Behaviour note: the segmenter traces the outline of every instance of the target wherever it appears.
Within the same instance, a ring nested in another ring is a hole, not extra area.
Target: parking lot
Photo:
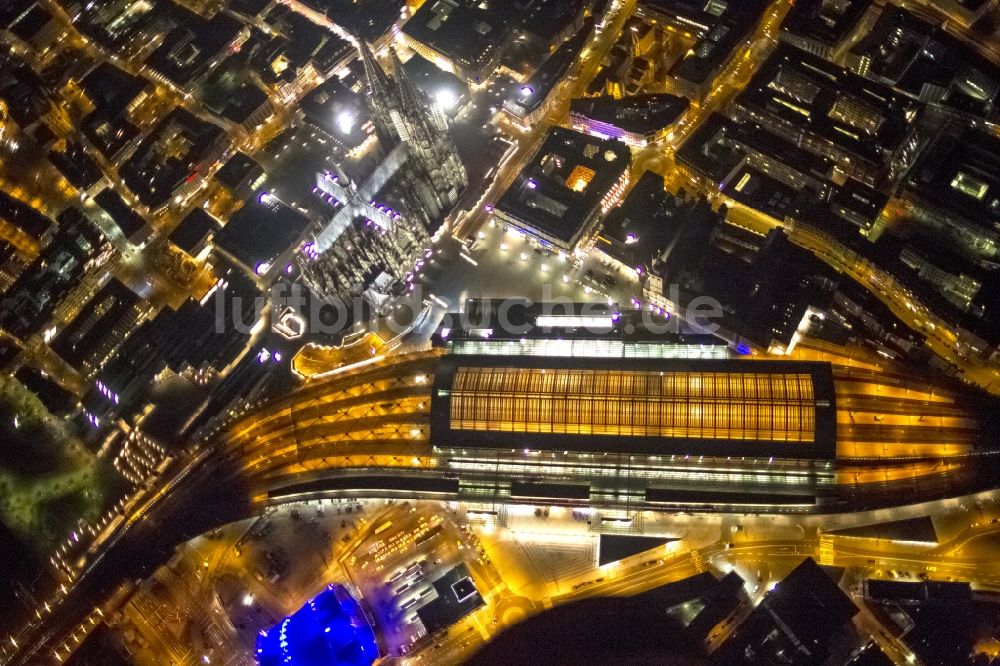
[[[477,550],[475,541],[469,538],[469,533],[460,529],[441,505],[426,503],[415,505],[406,502],[394,506],[374,518],[366,532],[344,564],[350,577],[360,590],[375,618],[376,625],[381,629],[389,654],[405,655],[429,633],[418,614],[418,610],[432,602],[437,596],[433,583],[464,563],[470,567],[471,581],[463,579],[456,584],[456,595],[485,594],[488,585],[480,573],[485,562],[485,554]]]

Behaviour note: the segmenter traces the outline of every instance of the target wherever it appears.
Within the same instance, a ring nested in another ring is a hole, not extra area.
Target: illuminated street
[[[984,666],[1000,663],[1000,409],[1000,8],[995,0],[518,0],[6,0],[0,7],[0,542],[0,666],[263,666],[671,663],[729,666]]]

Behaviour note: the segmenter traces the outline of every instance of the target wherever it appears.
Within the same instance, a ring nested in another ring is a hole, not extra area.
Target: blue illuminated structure
[[[370,666],[379,656],[373,631],[357,601],[341,585],[330,585],[324,592],[312,599],[298,611],[270,629],[260,633],[257,642],[257,661],[260,666]]]

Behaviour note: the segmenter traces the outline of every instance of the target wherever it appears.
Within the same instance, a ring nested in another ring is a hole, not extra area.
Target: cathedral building
[[[317,187],[342,206],[318,234],[301,261],[305,281],[314,292],[325,298],[346,300],[361,293],[378,308],[388,301],[391,287],[398,284],[430,242],[431,238],[468,183],[468,175],[450,136],[444,112],[409,80],[394,50],[391,54],[391,76],[383,70],[365,40],[355,35],[365,70],[368,86],[367,97],[379,146],[379,164],[363,183],[354,182],[343,172],[317,174]]]

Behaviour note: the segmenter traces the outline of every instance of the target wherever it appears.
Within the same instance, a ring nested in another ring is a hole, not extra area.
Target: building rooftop
[[[554,127],[532,161],[521,173],[496,205],[496,209],[567,245],[572,245],[584,230],[582,226],[629,167],[631,155],[627,146],[619,141],[599,139],[566,128]]]
[[[94,3],[87,2],[77,3],[78,13],[73,23],[86,35],[103,45],[118,51],[136,42],[145,43],[157,36],[162,25],[161,20],[169,16],[172,4],[167,2],[161,3],[137,2],[129,0],[109,0],[108,2]],[[167,23],[168,28],[174,23]]]
[[[327,41],[328,35],[336,43],[346,43],[341,38],[334,35],[308,18],[283,4],[275,4],[263,19],[265,23],[276,30],[280,36],[271,44],[275,51],[274,55],[279,57],[291,76],[294,76],[298,69],[306,65]]]
[[[450,354],[472,355],[625,358],[729,358],[728,349],[723,341],[711,335],[690,333],[665,327],[666,320],[644,311],[618,308],[601,303],[534,303],[527,301],[470,299],[466,302],[462,313],[449,313],[433,338],[434,345],[445,347]]]
[[[636,269],[642,274],[656,273],[676,249],[683,254],[691,243],[703,247],[718,219],[708,206],[686,204],[683,200],[665,191],[663,177],[647,170],[622,204],[608,213],[597,241],[597,249],[627,266]]]
[[[197,247],[208,237],[217,233],[222,227],[219,221],[206,212],[200,207],[195,207],[178,225],[169,235],[169,241],[187,253],[193,254]]]
[[[267,95],[263,90],[253,83],[245,82],[235,89],[221,113],[223,117],[235,123],[240,124],[247,122],[262,108],[272,109]],[[262,117],[257,124],[263,121]]]
[[[484,666],[505,666],[509,664],[647,664],[701,666],[705,664],[703,637],[695,634],[700,621],[686,627],[682,624],[701,608],[711,614],[715,602],[725,598],[738,599],[728,576],[719,581],[711,573],[703,573],[642,591],[632,596],[592,597],[558,605],[534,615],[498,634],[477,653],[474,663]],[[732,574],[741,588],[742,582],[737,574]]]
[[[88,190],[100,181],[105,175],[97,163],[82,144],[74,142],[67,142],[63,150],[49,149],[48,159],[56,168],[73,186],[82,191]]]
[[[393,25],[400,17],[407,4],[406,0],[366,0],[363,4],[353,0],[306,0],[305,3],[318,11],[326,13],[327,18],[347,31],[359,33],[365,40],[371,43],[387,34]]]
[[[721,190],[725,194],[734,200],[755,210],[760,211],[777,220],[794,219],[798,218],[807,199],[799,191],[762,171],[747,165],[741,167]]]
[[[933,581],[912,582],[889,580],[876,580],[870,579],[865,582],[865,593],[866,599],[885,603],[912,604],[929,601],[968,602],[973,599],[973,592],[969,582],[955,582]]]
[[[256,646],[256,654],[258,666],[324,666],[334,664],[341,666],[370,666],[379,656],[375,636],[363,609],[342,585],[331,586],[312,599],[298,611],[275,626],[259,633]]]
[[[610,534],[601,534],[599,538],[598,553],[598,564],[601,566],[656,549],[658,549],[657,553],[649,553],[654,556],[663,552],[663,547],[676,539],[668,538]]]
[[[739,131],[737,125],[720,114],[713,113],[692,132],[676,152],[677,162],[687,164],[719,185],[740,166],[745,163],[746,155],[739,145],[727,140],[731,134]]]
[[[689,252],[694,258],[675,257],[673,264],[688,261],[700,262],[697,278],[703,294],[713,297],[724,305],[727,314],[726,325],[762,349],[776,345],[786,348],[793,344],[799,327],[812,308],[824,311],[829,307],[833,289],[837,282],[837,274],[809,251],[793,244],[780,229],[774,229],[765,238],[760,248],[745,261],[722,250],[693,247]]]
[[[580,16],[588,3],[583,0],[529,0],[519,3],[515,6],[526,6],[521,13],[520,24],[523,30],[531,34],[543,43],[551,43],[557,36],[570,27],[574,20]]]
[[[966,132],[947,132],[939,134],[932,145],[926,148],[917,164],[911,169],[905,184],[907,192],[925,205],[959,217],[992,233],[1000,233],[1000,139],[988,132],[974,130]]]
[[[261,200],[250,199],[227,223],[223,229],[216,237],[215,244],[231,254],[247,267],[254,270],[266,271],[278,256],[293,245],[309,225],[309,219],[295,210],[263,195]]]
[[[468,72],[487,73],[484,69],[506,43],[512,29],[502,11],[494,5],[474,0],[428,0],[404,25],[403,32],[408,36],[450,59],[460,69]]]
[[[358,75],[352,68],[349,74],[343,79],[332,77],[315,88],[300,101],[299,108],[303,111],[306,121],[322,130],[348,151],[360,145],[368,138],[371,121],[371,114],[362,92],[364,88]]]
[[[258,163],[243,152],[238,151],[216,172],[216,180],[221,184],[233,190],[237,189],[249,177],[262,172],[262,168]]]
[[[7,26],[10,31],[22,40],[29,41],[40,31],[52,21],[53,17],[49,12],[36,3],[28,12],[22,14],[12,23]]]
[[[0,55],[0,100],[6,101],[7,111],[22,128],[27,127],[39,121],[51,107],[48,89],[44,81],[32,70],[30,66],[14,54]]]
[[[178,373],[188,368],[222,370],[238,359],[251,339],[248,329],[260,314],[256,309],[257,301],[261,294],[251,277],[224,259],[215,261],[214,268],[218,281],[203,302],[189,298],[177,309],[166,307],[131,334],[99,372],[97,379],[107,392],[101,391],[95,386],[84,398],[84,404],[91,413],[104,415],[134,409],[146,399],[154,376],[167,367]]]
[[[506,110],[523,120],[543,105],[551,91],[561,80],[577,57],[593,26],[593,17],[588,17],[583,26],[575,35],[564,43],[544,61],[525,83],[512,85],[503,104]]]
[[[778,119],[784,126],[816,136],[862,161],[883,169],[887,161],[909,137],[912,118],[917,108],[917,103],[887,87],[859,76],[787,44],[780,44],[737,98],[735,103],[740,107],[763,116]]]
[[[572,100],[570,109],[572,113],[637,134],[646,135],[665,128],[677,121],[690,105],[690,101],[685,98],[664,93],[631,96],[620,99],[608,96],[595,98],[582,98]],[[615,135],[608,138],[620,138]]]
[[[739,2],[726,2],[712,1],[705,3],[697,13],[691,13],[692,7],[680,2],[676,21],[687,30],[694,30],[698,41],[685,55],[672,66],[669,75],[700,86],[713,78],[720,68],[737,50],[738,46],[755,27],[768,4],[765,0],[744,0]],[[666,8],[665,3],[659,3],[662,8]]]
[[[853,30],[872,3],[871,0],[798,0],[790,9],[782,25],[781,30],[803,38],[819,42],[831,47],[837,45]]]
[[[117,279],[112,279],[92,298],[82,306],[76,317],[52,340],[51,347],[61,357],[75,368],[79,368],[89,357],[107,344],[106,339],[115,327],[144,301]]]
[[[848,223],[867,229],[878,218],[889,198],[887,194],[853,179],[839,183],[834,180],[834,164],[832,160],[813,154],[753,122],[736,123],[713,112],[677,151],[678,162],[706,178],[734,199],[779,219],[789,216],[799,219],[809,219],[818,226],[827,228]],[[850,233],[857,233],[853,226]]]
[[[182,87],[203,74],[211,61],[222,54],[223,50],[234,40],[243,28],[240,22],[225,12],[217,12],[210,20],[178,5],[169,3],[167,13],[174,27],[165,37],[162,43],[147,59],[145,64],[174,84]]]
[[[130,240],[137,238],[147,226],[145,220],[131,207],[127,205],[117,192],[110,188],[104,188],[93,200],[104,210],[121,232],[124,237]]]
[[[428,99],[441,105],[446,113],[454,111],[468,99],[469,87],[463,80],[451,73],[441,69],[416,52],[403,64],[408,80],[427,95]]]
[[[495,356],[447,356],[442,359],[432,393],[431,445],[446,448],[528,448],[545,451],[622,452],[651,455],[721,455],[832,460],[836,455],[836,422],[833,380],[829,364],[782,361],[757,361],[701,359],[567,358],[510,357],[501,361]]]
[[[912,518],[902,519],[860,526],[830,530],[826,529],[827,533],[850,537],[883,539],[889,541],[900,541],[915,542],[925,544],[938,544],[938,537],[930,516],[920,516]]]
[[[146,205],[152,208],[160,206],[168,201],[178,187],[204,173],[210,165],[203,162],[225,135],[219,127],[201,120],[183,108],[177,108],[169,114],[139,146],[132,157],[121,167],[121,175],[127,186]]]
[[[80,85],[97,108],[110,115],[117,115],[122,113],[145,89],[151,85],[147,80],[132,75],[107,62],[103,62],[96,67],[80,81]]]
[[[763,664],[782,663],[797,666],[810,666],[823,663],[836,636],[858,612],[858,608],[812,558],[807,558],[771,591],[713,655],[720,663]]]
[[[0,27],[5,28],[15,21],[25,13],[31,10],[37,0],[9,0],[0,6]]]
[[[892,666],[895,662],[884,653],[876,642],[872,640],[860,650],[860,652],[850,661],[844,666]]]
[[[0,326],[23,338],[37,332],[47,321],[53,310],[78,283],[85,270],[87,263],[106,248],[106,240],[98,228],[76,208],[68,208],[56,218],[57,225],[51,240],[44,249],[9,288],[0,304]]]
[[[697,37],[701,37],[717,24],[721,17],[728,7],[726,2],[711,2],[707,3],[699,0],[638,0],[638,10],[640,14],[667,21],[690,32]]]
[[[12,225],[36,242],[41,240],[53,227],[53,222],[37,210],[6,193],[0,189],[0,222]]]
[[[96,110],[84,118],[82,124],[82,130],[87,137],[104,156],[109,160],[117,155],[139,136],[140,130],[125,118],[124,114]]]
[[[866,75],[889,84],[918,98],[926,99],[926,91],[934,101],[959,111],[982,117],[994,112],[1000,105],[1000,74],[994,66],[975,51],[937,26],[925,22],[916,16],[895,5],[885,6],[876,23],[866,36],[851,49],[852,59],[866,59],[865,70]]]
[[[73,393],[63,387],[50,375],[28,365],[25,365],[18,369],[13,377],[39,398],[47,410],[56,415],[66,415],[75,409],[80,402]]]
[[[249,18],[255,18],[271,4],[272,0],[232,0],[230,4],[231,8]]]
[[[420,607],[417,613],[428,634],[433,634],[452,625],[484,604],[483,598],[472,581],[468,567],[465,563],[461,563],[433,582],[433,586],[436,596],[432,601]]]

